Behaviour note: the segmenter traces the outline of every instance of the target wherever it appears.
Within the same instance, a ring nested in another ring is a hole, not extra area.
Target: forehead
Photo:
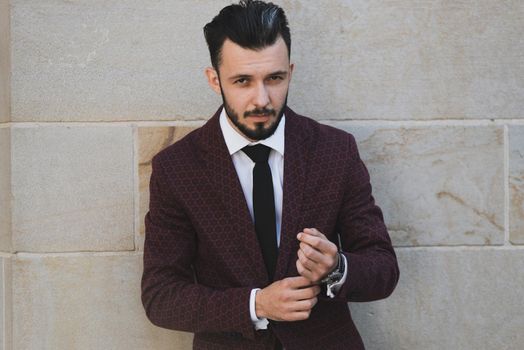
[[[225,40],[221,52],[221,62],[219,68],[221,74],[231,75],[240,74],[252,75],[268,73],[275,71],[283,71],[289,69],[289,60],[287,47],[283,39],[280,36],[275,43],[262,49],[258,50],[247,49],[240,46],[228,39]]]

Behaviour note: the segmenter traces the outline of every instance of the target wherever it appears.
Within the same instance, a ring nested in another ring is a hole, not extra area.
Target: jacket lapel
[[[216,194],[220,199],[222,206],[225,210],[224,214],[229,216],[231,229],[234,233],[231,237],[239,240],[239,244],[243,245],[243,250],[246,254],[246,258],[250,260],[250,268],[246,270],[251,274],[251,278],[265,285],[269,282],[260,247],[256,237],[255,230],[238,177],[222,134],[219,123],[219,118],[221,110],[220,107],[216,114],[203,126],[200,141],[207,177],[213,185]]]
[[[300,123],[300,118],[291,109],[287,108],[285,113],[286,117],[284,165],[283,205],[280,248],[275,276],[275,280],[283,279],[288,273],[288,266],[292,261],[293,267],[297,257],[298,243],[296,236],[303,228],[300,225],[302,221],[302,210],[303,194],[307,189],[304,188],[306,181],[306,172],[309,155],[309,132],[305,129],[305,125]]]

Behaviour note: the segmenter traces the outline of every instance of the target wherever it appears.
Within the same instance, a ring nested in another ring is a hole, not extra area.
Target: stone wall
[[[293,38],[292,60],[297,63],[289,101],[294,110],[353,133],[371,174],[376,199],[381,206],[399,257],[401,276],[396,292],[385,301],[349,305],[368,349],[519,349],[524,347],[524,273],[524,40],[524,3],[520,1],[447,1],[323,0],[317,1],[277,0],[288,12]],[[206,85],[203,72],[209,61],[201,27],[230,1],[46,0],[0,0],[0,349],[191,349],[192,334],[163,330],[148,323],[141,306],[139,286],[151,156],[201,124],[215,111],[221,101]]]
[[[10,128],[9,124],[10,120],[10,48],[9,43],[10,39],[9,35],[10,31],[9,14],[9,4],[7,0],[0,0],[0,350],[12,349],[11,338],[12,303],[11,294],[11,264],[12,256],[10,255],[11,249],[11,209],[10,188],[11,180],[10,176],[11,158],[10,146],[11,142]]]

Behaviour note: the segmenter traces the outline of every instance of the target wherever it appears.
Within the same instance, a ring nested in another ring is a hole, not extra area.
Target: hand
[[[297,269],[300,275],[306,278],[312,283],[317,283],[327,276],[331,272],[335,269],[338,262],[338,249],[336,245],[327,239],[327,237],[315,228],[307,228],[300,232],[297,237],[300,242],[300,248],[298,251],[298,259],[296,263]]]
[[[300,276],[283,279],[275,282],[265,288],[258,291],[255,298],[255,311],[258,318],[266,318],[277,321],[296,321],[308,319],[312,309],[317,302],[317,296],[320,292],[320,287],[316,285],[312,285],[309,280]]]

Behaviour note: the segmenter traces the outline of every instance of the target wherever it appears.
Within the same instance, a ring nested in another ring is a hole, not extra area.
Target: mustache
[[[246,111],[244,114],[244,116],[245,118],[253,115],[271,115],[275,116],[276,115],[276,111],[274,109],[266,108],[263,108],[259,109],[255,109],[250,111]]]

